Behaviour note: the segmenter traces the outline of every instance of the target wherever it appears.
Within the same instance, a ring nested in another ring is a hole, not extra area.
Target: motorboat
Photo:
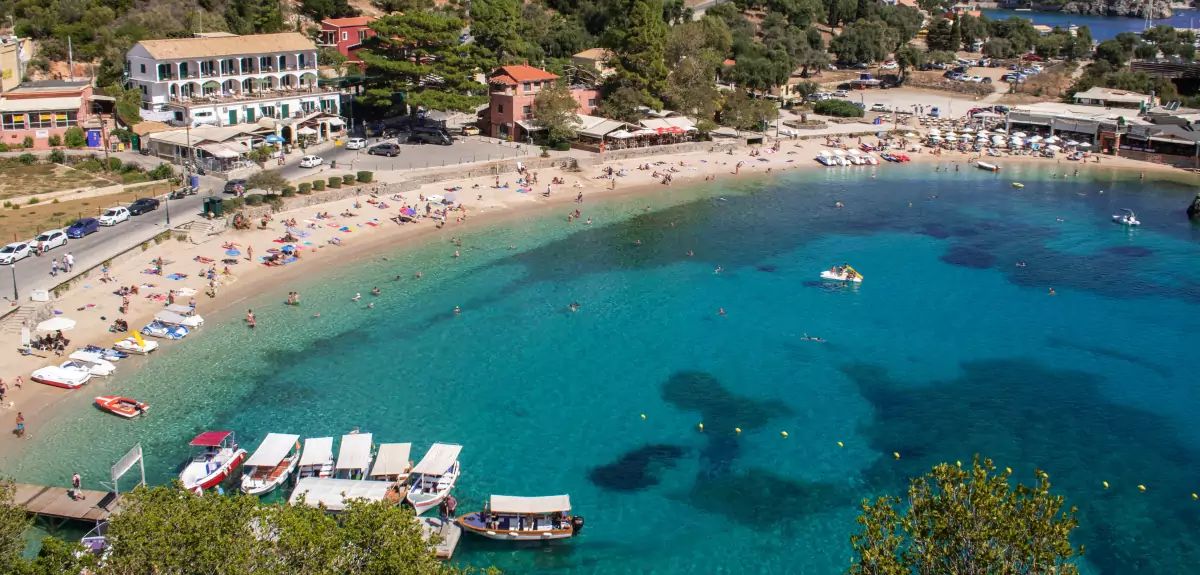
[[[301,446],[298,435],[269,433],[254,453],[245,461],[240,490],[249,495],[262,495],[267,494],[286,482],[297,467],[300,459]]]
[[[155,319],[173,325],[182,325],[191,329],[202,327],[204,323],[203,317],[195,313],[195,309],[188,305],[176,304],[171,304],[156,314]]]
[[[199,492],[216,486],[232,475],[247,457],[247,452],[237,446],[233,431],[209,431],[198,434],[190,443],[191,447],[200,449],[183,465],[179,476],[184,488],[190,491]]]
[[[850,163],[854,165],[863,165],[867,162],[860,154],[859,150],[855,149],[850,149],[848,152],[847,158]]]
[[[333,437],[305,438],[302,454],[299,462],[297,477],[302,478],[307,477],[328,478],[332,477],[334,469],[334,461],[332,449]]]
[[[92,375],[106,377],[111,375],[116,371],[116,366],[108,360],[104,359],[102,354],[88,351],[78,350],[68,356],[69,359],[87,368]]]
[[[109,545],[107,541],[107,533],[108,521],[102,521],[97,524],[81,538],[80,543],[87,551],[98,557],[103,557],[107,551]]]
[[[113,348],[118,351],[130,354],[139,355],[146,355],[158,349],[158,342],[152,341],[147,341],[143,339],[140,333],[134,332],[131,336],[122,340],[115,342]]]
[[[87,383],[93,375],[87,366],[75,361],[68,361],[56,366],[47,366],[32,372],[31,379],[36,382],[66,389],[76,389]]]
[[[412,470],[409,477],[409,487],[405,498],[414,508],[418,516],[435,507],[445,500],[455,485],[460,474],[460,464],[457,458],[463,448],[459,445],[435,443],[421,460]]]
[[[1000,167],[994,164],[989,163],[981,161],[976,161],[975,164],[977,168],[987,171],[996,172],[1000,171]]]
[[[174,340],[184,339],[190,332],[188,328],[181,325],[169,325],[156,320],[142,328],[141,334],[152,337]]]
[[[870,153],[862,154],[862,157],[866,164],[871,165],[879,165],[879,159],[874,155]]]
[[[834,151],[834,161],[840,166],[847,166],[851,165],[850,161],[846,158],[845,151],[839,149]]]
[[[111,348],[104,348],[94,345],[88,345],[80,349],[83,351],[95,353],[100,355],[104,359],[111,362],[115,362],[127,358],[130,354]]]
[[[116,396],[100,396],[95,398],[95,405],[102,410],[124,418],[130,419],[143,414],[148,410],[149,405],[131,398]]]
[[[849,265],[843,265],[841,266],[835,266],[827,270],[821,272],[820,277],[825,280],[861,283],[864,277]]]
[[[584,517],[570,514],[571,506],[568,495],[525,497],[491,495],[488,506],[484,510],[460,516],[455,520],[463,530],[494,540],[519,541],[544,541],[570,538],[580,533],[584,526]]]
[[[1112,222],[1127,226],[1140,226],[1140,221],[1136,218],[1136,214],[1132,210],[1126,209],[1121,209],[1122,213],[1112,215]]]
[[[388,443],[379,445],[368,479],[376,481],[388,481],[396,483],[404,483],[408,478],[413,467],[413,463],[411,459],[411,443]]]
[[[341,442],[336,463],[334,467],[334,478],[343,479],[365,479],[370,469],[372,458],[372,434],[355,432],[342,436]]]
[[[829,151],[825,150],[821,150],[815,158],[817,162],[818,162],[825,166],[830,167],[837,165],[837,163],[834,159],[833,155]]]
[[[1022,189],[1025,187],[1023,183],[1017,182],[1012,182],[1011,186],[1016,189]]]

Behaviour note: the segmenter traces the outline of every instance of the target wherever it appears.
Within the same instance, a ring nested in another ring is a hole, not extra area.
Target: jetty
[[[437,543],[432,546],[437,558],[445,560],[451,559],[461,537],[462,529],[451,519],[445,519],[433,517],[419,517],[424,539],[430,541],[434,535],[438,536]]]
[[[69,488],[20,483],[15,485],[14,503],[20,506],[29,514],[50,519],[64,521],[68,520],[92,522],[104,521],[119,510],[120,502],[118,493],[90,490],[79,490],[80,498],[73,498]]]

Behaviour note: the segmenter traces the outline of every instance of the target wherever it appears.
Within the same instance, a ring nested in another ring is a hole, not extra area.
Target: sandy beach
[[[764,177],[795,169],[826,169],[812,160],[818,151],[831,147],[823,139],[783,140],[775,152],[770,146],[739,148],[732,152],[698,152],[625,160],[574,172],[552,169],[537,170],[537,181],[527,193],[517,191],[519,174],[441,182],[399,194],[386,191],[387,185],[363,185],[360,197],[275,213],[263,228],[256,219],[249,230],[231,229],[200,245],[168,239],[110,268],[111,282],[103,282],[96,271],[55,302],[55,309],[78,323],[66,336],[71,340],[66,353],[89,344],[107,347],[126,335],[108,332],[113,319],[125,318],[131,330],[139,329],[167,304],[168,291],[189,288],[195,295],[175,298],[178,304],[194,299],[198,313],[211,317],[219,312],[237,318],[245,298],[275,292],[282,303],[287,297],[291,280],[374,255],[382,250],[434,238],[448,239],[462,230],[528,214],[532,210],[561,210],[566,224],[568,215],[578,209],[581,221],[589,219],[588,206],[599,199],[660,191],[663,178],[670,173],[672,186],[698,185],[735,178]],[[3,334],[4,348],[10,350],[0,358],[0,375],[10,389],[0,412],[9,431],[18,411],[25,416],[30,437],[63,413],[58,404],[71,393],[90,393],[87,387],[71,391],[31,382],[31,371],[66,360],[39,350],[27,357],[16,353],[20,332]],[[428,196],[444,194],[456,186],[461,209],[448,211],[442,228],[430,217],[402,225],[393,220],[402,205],[412,206],[423,215]],[[1132,170],[1155,175],[1183,174],[1167,166],[1105,156],[1100,163],[1060,161],[1065,176],[1077,167],[1081,176],[1092,170]],[[259,261],[272,250],[282,247],[288,219],[296,220],[298,260],[283,266],[266,266]],[[966,162],[979,154],[946,153],[932,154],[925,150],[908,154],[918,163],[958,164],[960,169],[974,169]],[[1055,160],[1023,156],[987,158],[1003,166],[1018,163],[1052,164]],[[11,433],[0,434],[0,460],[14,453],[22,443]],[[137,285],[137,294],[129,296],[129,310],[122,316],[119,288]],[[210,267],[216,269],[216,297],[205,295],[210,282],[203,276]],[[136,369],[140,361],[154,361],[153,355],[121,361],[120,370]],[[187,342],[160,341],[159,355]],[[889,169],[885,164],[832,169],[858,170]],[[164,263],[161,275],[147,272],[160,257]],[[610,168],[623,175],[609,179],[602,171]],[[844,138],[844,144],[855,148],[858,138]],[[329,213],[329,219],[316,219],[317,213]],[[238,250],[238,256],[226,255],[229,248]],[[15,385],[18,376],[24,380],[21,388]],[[565,183],[551,184],[558,177]]]

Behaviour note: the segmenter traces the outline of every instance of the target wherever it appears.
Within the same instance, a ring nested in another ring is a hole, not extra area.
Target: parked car
[[[7,245],[0,249],[0,264],[9,265],[14,263],[31,255],[32,251],[32,247],[29,242],[15,242]]]
[[[160,201],[154,198],[141,198],[136,200],[127,207],[129,215],[134,216],[140,215],[147,212],[155,210],[159,207]]]
[[[72,239],[78,239],[95,232],[99,230],[99,223],[97,218],[82,218],[77,220],[66,229],[67,236]]]
[[[844,90],[838,90],[831,94],[835,97],[840,98],[845,98],[849,97],[849,95],[848,91]]]
[[[230,179],[224,184],[223,193],[234,194],[240,191],[244,191],[246,184],[246,179]]]
[[[323,163],[323,158],[313,155],[305,155],[301,160],[299,165],[303,168],[313,168],[318,166]]]
[[[367,152],[370,155],[378,155],[390,157],[394,157],[399,155],[401,151],[400,145],[393,143],[381,143],[369,148]]]
[[[880,103],[875,103],[870,107],[870,111],[875,112],[889,112],[890,110],[888,106],[884,104]]]
[[[367,145],[367,140],[363,138],[350,138],[345,144],[345,149],[350,150],[359,150],[365,148]]]
[[[464,136],[476,136],[481,133],[479,128],[475,126],[463,126],[460,133]]]
[[[415,132],[410,134],[406,140],[410,143],[425,144],[429,143],[441,145],[451,145],[452,140],[449,135],[442,132],[425,132]]]
[[[884,70],[894,70],[899,68],[898,63],[893,61],[889,61],[882,64],[880,68]]]
[[[40,247],[43,252],[48,251],[57,247],[63,246],[67,244],[68,238],[67,234],[61,229],[56,229],[44,232],[35,237],[32,242],[35,247]]]
[[[106,209],[99,219],[99,225],[108,226],[112,226],[124,221],[128,220],[130,216],[130,212],[127,208],[118,206],[117,207]]]

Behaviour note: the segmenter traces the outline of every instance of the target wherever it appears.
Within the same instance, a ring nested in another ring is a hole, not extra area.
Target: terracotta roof
[[[495,70],[492,75],[491,81],[496,82],[513,85],[525,82],[556,80],[558,76],[547,71],[534,67],[526,65],[511,65],[509,66],[503,66]]]
[[[153,58],[161,60],[197,57],[216,57],[250,55],[288,51],[316,50],[315,44],[302,34],[293,32],[212,38],[192,38],[145,40],[138,42]]]
[[[580,52],[573,55],[573,57],[583,59],[601,61],[606,61],[612,58],[612,51],[604,48],[591,48]]]
[[[337,28],[357,26],[366,26],[376,19],[369,16],[360,16],[358,17],[334,18],[322,20],[322,24]]]

